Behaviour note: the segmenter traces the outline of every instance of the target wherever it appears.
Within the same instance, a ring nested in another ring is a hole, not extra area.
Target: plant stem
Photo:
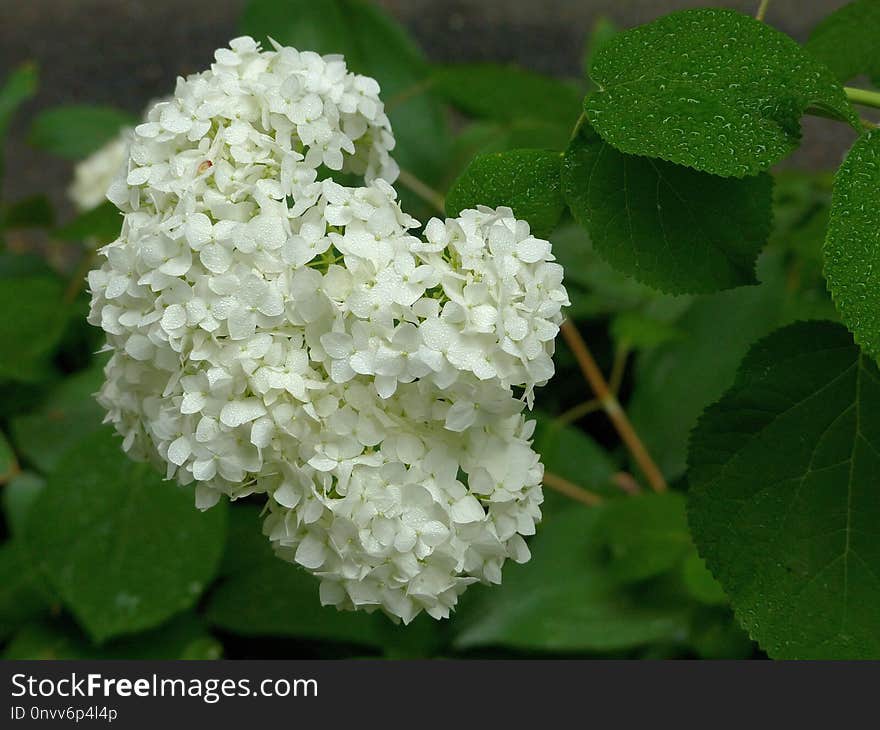
[[[602,409],[602,406],[598,399],[593,399],[581,403],[572,407],[561,414],[554,420],[561,425],[568,425],[593,412]]]
[[[405,187],[436,209],[441,215],[445,214],[445,201],[443,195],[426,184],[411,173],[401,168],[398,179],[401,185]]]
[[[761,0],[761,1],[757,10],[755,18],[759,21],[764,22],[765,18],[770,2],[770,0]]]
[[[555,474],[549,472],[545,472],[543,478],[544,485],[566,496],[589,506],[595,506],[601,503],[603,499],[600,495],[585,489]]]
[[[629,347],[624,344],[620,346],[616,349],[611,372],[609,378],[609,384],[611,391],[615,396],[619,394],[625,372],[626,364],[629,353]]]
[[[82,290],[85,284],[87,275],[92,268],[97,258],[97,248],[92,248],[84,253],[73,274],[63,295],[63,302],[70,305],[77,297]]]
[[[667,491],[667,484],[659,469],[647,451],[601,372],[585,342],[576,328],[570,321],[566,320],[560,328],[566,342],[575,356],[584,375],[609,418],[651,486],[657,492]]]
[[[873,91],[852,87],[843,87],[847,97],[852,103],[876,108],[880,108],[880,92]]]
[[[641,487],[631,474],[622,471],[614,473],[612,480],[619,488],[628,494],[633,495],[639,494],[641,491]]]

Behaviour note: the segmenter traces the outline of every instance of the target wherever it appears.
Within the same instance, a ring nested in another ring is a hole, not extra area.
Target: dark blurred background
[[[211,63],[213,51],[233,37],[246,0],[0,0],[0,79],[21,61],[35,61],[42,72],[39,93],[18,116],[8,142],[5,191],[12,199],[46,191],[62,211],[68,206],[63,193],[70,180],[70,164],[30,148],[24,141],[25,132],[35,110],[68,103],[110,104],[140,115],[148,100],[170,93],[175,77],[201,70]],[[409,29],[431,60],[445,62],[490,60],[515,63],[537,71],[565,77],[578,76],[584,39],[599,16],[609,17],[622,28],[637,25],[674,10],[708,5],[729,7],[753,14],[758,0],[707,2],[688,0],[376,0]],[[846,126],[807,116],[803,125],[807,143],[784,164],[790,167],[817,169],[836,167],[854,137]],[[802,42],[819,19],[844,4],[844,0],[773,0],[767,20]]]

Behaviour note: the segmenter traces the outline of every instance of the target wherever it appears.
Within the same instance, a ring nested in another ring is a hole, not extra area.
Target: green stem
[[[876,108],[880,108],[880,92],[871,91],[863,89],[851,87],[843,87],[847,97],[852,103]]]
[[[63,302],[68,305],[74,302],[79,294],[84,288],[89,271],[93,268],[98,258],[97,246],[90,244],[90,248],[85,251],[72,276],[69,281],[63,296]]]
[[[621,438],[653,489],[658,492],[665,492],[668,487],[661,472],[647,451],[620,404],[610,388],[584,340],[570,320],[565,320],[561,326],[561,332],[569,348],[574,355],[587,381]]]
[[[762,22],[764,21],[769,4],[771,0],[761,0],[758,9],[756,13],[756,19]]]
[[[589,506],[594,506],[601,503],[603,499],[600,495],[590,491],[550,472],[544,472],[543,479],[544,486],[555,490],[570,498],[581,502]]]
[[[574,422],[587,415],[603,408],[601,403],[595,398],[581,403],[569,409],[558,416],[555,420],[561,425],[566,425]]]

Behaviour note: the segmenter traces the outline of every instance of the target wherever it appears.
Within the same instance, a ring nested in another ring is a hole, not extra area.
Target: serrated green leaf
[[[880,53],[878,53],[877,40],[880,35],[880,4],[875,0],[857,0],[842,7],[827,17],[814,29],[805,45],[805,49],[815,57],[827,65],[840,81],[847,81],[858,75],[867,74],[876,77],[880,74]]]
[[[505,566],[502,586],[487,588],[474,586],[465,594],[463,604],[453,621],[454,645],[460,649],[488,646],[503,646],[521,649],[570,652],[623,650],[665,640],[675,641],[686,633],[687,615],[680,607],[651,604],[623,591],[608,573],[602,559],[602,547],[596,536],[597,509],[574,508],[550,517],[531,543],[532,557],[527,564]]]
[[[103,419],[104,411],[94,398],[103,381],[103,368],[98,364],[86,370],[66,378],[49,392],[43,405],[39,410],[16,417],[11,421],[11,433],[20,452],[30,464],[46,474],[53,471],[68,448],[86,436],[100,429]]]
[[[55,231],[56,236],[64,240],[83,242],[94,238],[98,244],[105,244],[113,241],[119,236],[122,223],[122,214],[111,202],[107,201],[97,207],[79,214],[76,218]]]
[[[431,78],[432,86],[438,94],[462,111],[474,117],[506,122],[528,120],[534,120],[552,123],[571,130],[581,111],[582,92],[573,84],[516,67],[488,63],[449,65],[435,70]]]
[[[227,631],[245,636],[279,635],[351,643],[372,647],[382,647],[383,639],[376,621],[387,621],[384,617],[358,612],[345,612],[321,605],[318,592],[318,580],[300,568],[276,557],[267,538],[262,533],[259,509],[250,505],[234,505],[231,510],[231,526],[223,566],[225,577],[213,592],[206,610],[207,619],[212,625]]]
[[[858,343],[873,357],[880,355],[880,268],[876,264],[880,255],[880,227],[877,222],[880,208],[880,130],[874,130],[856,142],[835,177],[830,218],[824,249],[825,273],[834,302],[843,322],[849,327]]]
[[[138,121],[134,115],[112,107],[81,105],[72,105],[48,109],[37,115],[32,124],[29,136],[29,143],[37,148],[64,158],[75,160],[84,158],[118,136],[121,130],[127,127],[133,127]]]
[[[687,525],[684,497],[678,493],[669,492],[662,494],[648,494],[610,501],[602,508],[598,527],[600,539],[608,550],[611,558],[610,573],[620,582],[631,582],[640,581],[670,571],[681,563],[689,551],[693,549]]]
[[[49,607],[46,595],[18,543],[13,541],[0,545],[0,643],[21,626],[48,611]]]
[[[7,313],[0,318],[0,379],[33,382],[46,376],[49,371],[48,360],[63,333],[69,311],[63,302],[64,285],[57,277],[37,275],[3,279],[0,283],[0,311]]]
[[[33,503],[45,486],[45,479],[31,472],[22,472],[13,478],[2,490],[2,505],[10,533],[14,536],[22,535],[28,514]]]
[[[217,659],[222,655],[222,646],[206,630],[201,620],[191,614],[184,614],[159,628],[98,646],[92,643],[78,631],[76,627],[65,621],[43,621],[30,623],[14,635],[3,656],[6,660],[134,659],[142,660]]]
[[[772,179],[766,174],[744,179],[723,178],[651,158],[622,154],[607,143],[585,122],[567,150],[563,164],[563,193],[576,220],[587,228],[595,249],[614,267],[648,285],[670,293],[706,292],[754,283],[756,257],[766,241],[771,226]]]
[[[458,216],[462,210],[475,208],[480,205],[492,207],[505,206],[512,208],[515,216],[528,222],[535,236],[547,237],[557,225],[565,208],[565,202],[562,197],[560,176],[561,154],[550,150],[521,149],[504,152],[486,154],[477,156],[453,184],[446,197],[446,212],[449,217]]]
[[[829,303],[816,297],[825,293],[813,289],[808,281],[801,281],[800,288],[791,286],[790,275],[780,251],[767,251],[758,261],[758,273],[761,284],[694,298],[686,310],[673,324],[683,336],[640,354],[636,362],[634,391],[626,407],[634,427],[668,479],[675,480],[685,472],[688,435],[703,409],[719,398],[733,382],[738,365],[752,343],[777,327],[797,319],[827,317]]]
[[[360,0],[252,0],[247,5],[240,26],[241,30],[261,41],[270,36],[282,44],[326,54],[343,53],[349,69],[376,78],[381,86],[383,100],[395,133],[396,145],[393,155],[401,167],[430,185],[438,183],[445,171],[451,145],[451,141],[443,108],[427,87],[428,65],[422,53],[399,24],[371,3]],[[400,190],[406,209],[417,215],[433,213],[405,190]]]
[[[771,334],[751,349],[740,368],[734,386],[702,416],[694,432],[689,453],[689,519],[699,550],[731,599],[737,619],[773,658],[851,659],[880,657],[880,542],[876,539],[880,510],[877,476],[880,471],[880,377],[876,365],[864,356],[842,326],[826,322],[797,323]]]
[[[799,118],[809,106],[856,125],[857,121],[844,92],[832,73],[783,33],[751,17],[726,9],[695,9],[672,13],[648,24],[616,35],[594,58],[591,78],[600,88],[585,99],[586,115],[603,139],[624,153],[659,158],[717,175],[740,177],[762,172],[794,150],[800,141]]]
[[[72,613],[95,640],[101,641],[114,636],[151,628],[193,605],[216,573],[225,540],[226,520],[225,502],[202,514],[195,509],[191,490],[164,480],[147,465],[132,462],[122,452],[118,440],[105,428],[79,441],[63,457],[31,509],[25,529],[26,546]]]

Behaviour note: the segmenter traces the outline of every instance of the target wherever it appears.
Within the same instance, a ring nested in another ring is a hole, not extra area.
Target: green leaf
[[[766,174],[744,179],[722,178],[663,161],[620,153],[600,138],[586,122],[567,150],[563,164],[563,193],[576,220],[587,228],[596,251],[618,270],[662,291],[673,293],[705,292],[755,283],[754,263],[768,236],[771,223],[772,179]]]
[[[520,148],[543,149],[563,149],[567,146],[571,133],[571,129],[560,125],[533,120],[512,120],[508,122],[486,121],[477,121],[469,123],[454,139],[450,160],[444,179],[449,184],[441,185],[441,189],[448,189],[452,181],[463,173],[465,169],[476,155],[497,152],[506,152]]]
[[[54,223],[54,211],[49,200],[45,195],[39,194],[17,201],[6,208],[2,213],[2,221],[0,227],[13,228],[48,227]]]
[[[646,494],[633,497],[609,501],[602,511],[599,529],[602,541],[609,551],[612,560],[610,571],[620,582],[636,582],[668,572],[680,564],[688,552],[693,549],[688,529],[683,495],[669,492],[662,494]]]
[[[597,317],[630,310],[649,308],[673,309],[677,316],[689,303],[689,297],[666,295],[644,285],[614,269],[596,253],[586,230],[579,225],[562,223],[550,236],[553,253],[565,271],[565,282],[572,304],[567,314],[574,319]]]
[[[42,256],[30,253],[25,254],[2,251],[0,255],[0,280],[19,278],[25,278],[38,275],[53,276],[53,270]]]
[[[547,237],[559,222],[565,207],[560,188],[561,153],[546,150],[522,149],[481,155],[474,159],[452,186],[446,198],[446,212],[449,217],[458,216],[462,210],[475,208],[480,205],[492,207],[505,206],[512,208],[515,216],[528,222],[535,236]]]
[[[876,77],[880,74],[880,56],[877,49],[877,39],[880,34],[880,4],[873,0],[858,0],[844,6],[827,17],[814,29],[804,48],[815,57],[827,65],[840,81],[847,81],[858,75],[867,74]]]
[[[8,638],[10,634],[25,623],[48,611],[48,603],[39,581],[34,575],[19,544],[14,541],[0,545],[0,643]]]
[[[14,70],[7,76],[4,84],[0,89],[0,140],[5,136],[12,118],[19,106],[30,98],[36,93],[38,82],[38,72],[36,66],[30,63],[25,63]]]
[[[823,289],[827,290],[822,274],[822,251],[829,219],[833,174],[826,172],[816,173],[788,170],[774,175],[774,228],[768,244],[789,252],[795,257],[798,268],[797,277],[811,276],[814,280],[823,279]]]
[[[634,427],[668,479],[675,480],[685,472],[688,435],[704,408],[719,398],[733,382],[738,365],[752,343],[778,326],[799,318],[825,316],[828,307],[815,302],[812,290],[790,289],[789,276],[778,251],[767,251],[759,261],[758,272],[762,283],[758,286],[741,288],[695,298],[686,311],[673,324],[683,335],[641,354],[636,362],[634,379],[635,389],[626,408]]]
[[[431,77],[432,87],[442,97],[462,111],[476,118],[506,122],[526,120],[533,120],[556,124],[571,131],[581,111],[582,93],[574,84],[515,67],[488,63],[450,65],[437,69]]]
[[[358,612],[345,612],[321,605],[318,592],[318,580],[298,567],[276,557],[267,538],[262,533],[259,509],[251,505],[234,505],[231,510],[231,525],[223,568],[225,577],[213,593],[207,607],[206,615],[212,625],[233,633],[248,636],[266,636],[277,635],[351,643],[374,647],[382,646],[382,637],[376,621],[388,621],[384,617]]]
[[[694,616],[690,630],[689,643],[700,659],[748,659],[754,657],[756,647],[745,632],[732,619],[729,609],[716,609],[698,611]]]
[[[880,515],[880,492],[876,478],[880,470],[880,378],[876,365],[863,355],[842,326],[826,322],[797,323],[772,334],[752,348],[740,367],[735,385],[703,415],[693,434],[689,456],[690,476],[689,519],[698,548],[729,596],[739,621],[773,658],[851,659],[880,657],[880,543],[876,538]]]
[[[799,118],[808,107],[816,107],[829,115],[858,124],[843,90],[830,71],[787,36],[764,23],[729,9],[696,9],[672,13],[646,25],[623,32],[606,44],[593,60],[592,79],[600,87],[584,101],[587,116],[603,140],[625,153],[659,158],[717,175],[741,177],[764,171],[797,148],[800,137]]]
[[[30,512],[25,532],[28,551],[39,561],[48,579],[78,620],[96,641],[156,626],[173,615],[192,606],[216,573],[225,540],[226,508],[222,504],[202,514],[195,509],[191,490],[165,481],[147,465],[133,463],[122,452],[117,439],[105,428],[80,441],[64,455]]]
[[[878,224],[878,211],[880,207],[880,131],[875,130],[857,140],[835,177],[830,218],[824,249],[825,273],[834,302],[843,321],[853,333],[856,341],[873,357],[880,355],[880,268],[876,265],[880,252],[880,228]]]
[[[55,276],[23,276],[18,278],[3,278],[0,282],[0,312],[6,313],[0,319],[0,379],[32,382],[45,376],[49,372],[48,360],[63,333],[69,311],[63,302],[63,283]]]
[[[121,130],[126,127],[132,127],[138,123],[137,118],[129,113],[112,107],[81,105],[71,105],[46,110],[37,115],[32,124],[28,141],[38,149],[72,160],[84,158],[118,136]]]
[[[22,535],[28,514],[32,505],[40,493],[45,487],[45,479],[31,472],[22,472],[13,478],[2,490],[2,504],[8,528],[13,536]]]
[[[680,607],[656,605],[621,590],[607,571],[602,559],[603,549],[596,535],[599,509],[574,508],[548,518],[531,543],[532,559],[524,565],[505,565],[502,585],[487,588],[474,586],[465,594],[463,604],[453,620],[454,644],[459,650],[487,646],[502,646],[520,649],[571,652],[623,650],[659,641],[674,641],[686,632],[687,617]]]
[[[174,659],[218,659],[222,654],[222,645],[208,633],[199,619],[191,614],[185,614],[157,629],[96,646],[78,632],[74,626],[62,621],[30,623],[15,635],[4,653],[3,659],[34,660],[87,659],[137,659],[141,660]]]
[[[514,120],[507,121],[476,121],[468,124],[455,140],[456,153],[462,155],[468,154],[468,161],[479,153],[508,152],[517,149],[551,149],[562,150],[567,146],[572,129],[537,120]]]
[[[688,555],[682,565],[682,581],[689,596],[702,603],[710,605],[726,605],[728,600],[721,585],[711,574],[702,558],[694,551]]]
[[[613,476],[618,469],[610,455],[582,430],[573,426],[565,425],[546,414],[536,413],[536,427],[533,444],[547,471],[555,474],[586,489],[601,494],[620,496],[620,489],[613,484]]]
[[[2,179],[4,171],[3,146],[8,129],[12,119],[19,106],[36,94],[38,83],[38,74],[37,67],[31,63],[25,63],[14,70],[8,75],[0,89],[0,179]]]
[[[120,236],[122,221],[122,213],[111,203],[107,201],[96,207],[80,214],[70,222],[56,230],[55,235],[64,240],[83,242],[90,239],[96,239],[97,244],[105,244],[113,241]]]
[[[664,343],[673,341],[682,337],[683,333],[674,325],[644,313],[631,311],[622,313],[614,317],[610,327],[612,336],[617,343],[628,350],[633,349],[641,350],[655,348]]]
[[[247,4],[240,27],[242,31],[260,40],[270,37],[283,44],[325,54],[344,53],[348,67],[355,72],[375,77],[381,85],[382,97],[392,123],[397,143],[393,155],[401,167],[428,184],[437,184],[445,170],[451,143],[443,108],[433,95],[426,92],[429,69],[422,53],[398,23],[372,4],[361,0],[252,0]],[[401,191],[405,207],[418,216],[417,200],[407,199],[407,191]]]
[[[20,452],[30,464],[45,473],[53,471],[66,451],[84,437],[100,429],[105,412],[94,398],[104,379],[102,366],[96,365],[88,369],[65,378],[60,384],[49,392],[43,405],[39,410],[16,417],[12,421],[12,436]]]
[[[15,454],[5,435],[0,430],[0,485],[6,484],[11,479],[18,473],[19,468]]]

